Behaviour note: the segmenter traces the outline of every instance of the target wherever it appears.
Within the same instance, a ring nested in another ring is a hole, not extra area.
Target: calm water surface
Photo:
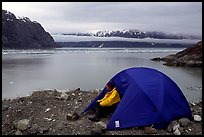
[[[45,50],[36,50],[24,51],[22,50],[2,51],[2,99],[7,98],[14,98],[20,96],[26,96],[31,94],[34,90],[53,89],[66,90],[80,88],[83,90],[91,90],[104,88],[104,86],[114,75],[123,70],[132,67],[147,67],[156,69],[164,73],[176,82],[186,97],[188,101],[196,102],[202,99],[202,68],[173,67],[162,65],[164,63],[152,61],[149,59],[156,57],[163,57],[167,55],[176,53],[184,49],[178,49],[180,48],[172,49],[160,48],[162,49],[154,48],[150,49],[145,48],[123,49],[96,49],[78,48],[76,49],[67,49]]]

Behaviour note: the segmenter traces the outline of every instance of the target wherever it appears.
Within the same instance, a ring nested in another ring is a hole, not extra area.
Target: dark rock
[[[161,58],[159,57],[155,57],[157,58],[153,58],[150,60],[157,61],[161,61]]]
[[[18,120],[14,120],[12,123],[12,129],[13,129],[17,128],[18,122]]]
[[[5,49],[38,49],[49,48],[53,48],[57,46],[52,37],[49,33],[45,31],[43,27],[38,23],[35,21],[32,22],[29,18],[25,17],[23,18],[17,19],[14,14],[5,10],[2,10],[2,48]]]
[[[78,113],[74,111],[75,112],[73,112],[70,114],[71,113],[67,114],[67,120],[74,120],[72,121],[78,120],[80,116],[79,115]]]
[[[187,127],[190,122],[190,120],[186,118],[183,118],[179,119],[179,121],[180,125],[184,127],[185,127],[186,125]]]
[[[18,129],[15,133],[15,135],[22,135],[22,132]]]
[[[3,106],[2,107],[2,111],[4,111],[8,110],[9,106],[7,105]]]
[[[75,91],[80,91],[80,88],[76,88],[78,89],[75,89]]]
[[[96,129],[92,129],[90,132],[90,135],[103,135],[101,134],[105,133],[106,130],[101,128],[94,128]]]
[[[202,41],[201,41],[191,47],[188,48],[182,51],[177,53],[178,54],[170,55],[169,55],[165,57],[161,58],[161,60],[167,62],[163,64],[169,66],[178,66],[195,67],[202,67]]]

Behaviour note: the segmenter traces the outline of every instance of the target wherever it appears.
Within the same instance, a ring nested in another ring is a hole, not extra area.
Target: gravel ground
[[[101,92],[97,90],[93,91],[82,91],[79,89],[63,92],[64,94],[60,91],[55,90],[35,91],[31,95],[26,97],[21,97],[13,99],[6,99],[2,100],[2,135],[101,135],[143,135],[148,134],[140,127],[136,127],[132,128],[113,131],[106,131],[105,126],[108,122],[111,115],[107,116],[107,118],[102,118],[100,122],[92,122],[87,118],[93,116],[93,112],[90,111],[84,115],[80,115],[81,113],[94,98]],[[157,130],[157,135],[171,135],[175,134],[188,135],[202,135],[202,121],[189,121],[186,126],[179,126],[180,133],[176,133],[172,130],[174,126],[179,124],[179,119],[171,123],[168,129]],[[201,102],[194,104],[195,103],[190,104],[192,111],[192,115],[198,115],[202,116],[202,102]]]

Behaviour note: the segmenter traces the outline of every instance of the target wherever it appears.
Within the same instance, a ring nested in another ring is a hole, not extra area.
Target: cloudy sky
[[[37,21],[43,26],[45,30],[52,34],[56,33],[85,32],[91,32],[99,30],[127,29],[138,29],[144,31],[158,31],[172,33],[180,33],[196,35],[202,36],[202,2],[2,2],[2,9],[7,10],[13,13],[17,16],[23,17],[24,16],[29,18],[33,21]]]

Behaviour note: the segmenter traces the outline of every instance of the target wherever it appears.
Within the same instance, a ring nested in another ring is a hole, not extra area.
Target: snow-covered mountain
[[[201,39],[196,37],[183,35],[169,34],[161,32],[149,32],[151,31],[146,32],[133,29],[131,30],[123,29],[119,29],[121,30],[101,31],[97,31],[93,33],[70,33],[56,34],[52,34],[52,36],[59,46],[64,47],[100,47],[98,48],[105,47],[155,47],[188,47],[197,42],[201,40]]]
[[[94,33],[64,33],[61,35],[66,35],[83,36],[87,36],[104,37],[116,37],[133,38],[137,38],[142,39],[147,38],[164,39],[198,39],[198,37],[194,36],[185,35],[177,34],[172,34],[160,32],[154,31],[142,31],[135,29],[129,29],[131,30],[125,29],[119,29],[115,30],[101,30]]]

